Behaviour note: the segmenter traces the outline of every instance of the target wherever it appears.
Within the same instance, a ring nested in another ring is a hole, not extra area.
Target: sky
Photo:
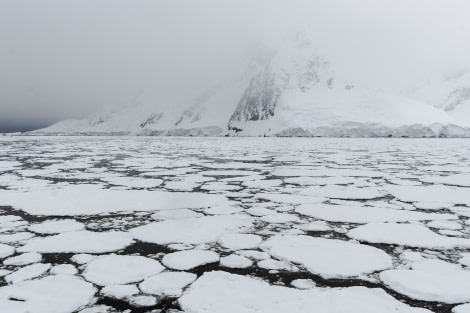
[[[261,46],[273,51],[291,31],[301,31],[309,37],[318,54],[332,62],[337,75],[358,85],[398,90],[432,77],[470,68],[470,0],[331,0],[327,1],[281,0],[171,0],[166,1],[80,0],[1,0],[0,5],[0,129],[31,128],[63,119],[85,117],[105,106],[122,105],[142,94],[156,102],[162,101],[176,107],[182,102],[235,72],[250,49]]]

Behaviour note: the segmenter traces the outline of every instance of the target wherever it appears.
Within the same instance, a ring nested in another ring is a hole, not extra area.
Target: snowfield
[[[314,138],[54,137],[0,137],[0,313],[147,313],[316,312],[342,313],[411,312],[463,313],[470,309],[470,142],[464,139],[340,139]]]

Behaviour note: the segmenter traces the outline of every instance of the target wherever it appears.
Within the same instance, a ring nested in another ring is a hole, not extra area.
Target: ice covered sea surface
[[[0,312],[11,313],[202,312],[207,313],[350,312],[470,312],[470,141],[447,139],[340,139],[284,138],[39,137],[2,137],[0,141]]]

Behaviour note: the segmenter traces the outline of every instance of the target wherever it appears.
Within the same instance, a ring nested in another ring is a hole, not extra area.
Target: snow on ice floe
[[[164,268],[158,261],[141,256],[115,255],[104,255],[96,258],[87,265],[82,275],[86,280],[101,286],[132,283],[139,282],[150,276],[157,274],[164,270]]]
[[[15,243],[24,241],[33,238],[35,235],[33,233],[27,232],[15,232],[17,233],[9,234],[0,234],[0,243]]]
[[[241,232],[245,229],[251,227],[253,220],[250,216],[241,215],[217,216],[211,216],[196,218],[190,218],[157,222],[134,228],[130,230],[134,238],[146,242],[161,244],[183,243],[194,244],[212,242],[216,241],[221,236],[227,233],[231,233],[237,230]]]
[[[291,204],[304,204],[319,203],[323,202],[328,199],[324,197],[318,196],[300,195],[280,193],[261,193],[256,196],[258,199],[267,200],[280,203]]]
[[[20,217],[12,215],[2,215],[4,216],[0,216],[0,232],[2,232],[16,229],[17,228],[23,226],[28,225],[28,222],[25,221]]]
[[[195,212],[195,211],[187,209],[177,209],[173,210],[167,210],[159,211],[151,215],[152,218],[156,220],[169,220],[187,218],[201,217],[204,215],[203,214]]]
[[[318,204],[316,205],[301,205],[296,208],[295,211],[301,214],[332,222],[362,223],[381,222],[402,222],[414,220],[427,220],[450,219],[457,219],[457,216],[450,214],[426,213],[413,211],[393,209],[378,207],[343,205],[336,205]]]
[[[40,262],[42,259],[42,255],[36,252],[28,252],[30,253],[26,253],[15,256],[4,260],[3,263],[5,265],[10,265],[19,266],[31,264]]]
[[[432,185],[428,186],[388,186],[384,188],[395,197],[404,202],[435,202],[439,203],[446,202],[456,204],[470,205],[470,193],[468,188],[462,188],[440,185]]]
[[[462,253],[461,255],[462,257],[459,261],[459,263],[465,266],[466,266],[470,267],[470,253]]]
[[[3,259],[8,257],[14,254],[15,252],[15,248],[11,246],[4,244],[0,243],[0,259]]]
[[[8,275],[5,278],[6,281],[14,284],[22,281],[27,280],[38,277],[44,274],[51,268],[51,264],[50,264],[36,263],[38,264],[34,264],[23,267]]]
[[[224,272],[216,271],[206,273],[193,283],[178,301],[184,311],[188,312],[225,313],[262,313],[285,312],[310,313],[314,307],[315,312],[322,313],[332,312],[339,313],[362,313],[367,312],[398,313],[431,312],[425,309],[411,307],[395,299],[380,289],[371,289],[363,287],[353,287],[338,289],[319,289],[301,290],[271,285],[266,282],[254,278],[231,274]]]
[[[462,229],[462,225],[459,223],[455,221],[443,220],[438,220],[434,221],[427,223],[428,228],[429,227],[447,230],[457,230]]]
[[[86,282],[76,277],[68,275],[53,275],[41,279],[26,281],[0,288],[0,307],[4,312],[13,313],[71,313],[91,302],[96,291],[92,284]]]
[[[82,265],[90,262],[97,257],[94,255],[89,254],[85,253],[78,253],[80,254],[76,254],[71,257],[71,261],[79,265]]]
[[[452,313],[470,313],[470,303],[466,303],[468,304],[464,304],[456,306],[452,309]]]
[[[391,244],[422,248],[437,249],[452,249],[457,247],[470,248],[470,239],[459,238],[443,236],[436,233],[424,226],[417,224],[378,223],[371,223],[366,225],[360,226],[348,232],[348,237],[365,242]]]
[[[48,220],[41,223],[31,225],[28,229],[29,231],[40,234],[56,234],[64,232],[84,230],[85,226],[84,224],[71,219],[66,219],[64,220]]]
[[[216,263],[219,262],[219,255],[213,251],[203,250],[185,250],[166,254],[162,259],[162,263],[167,267],[176,270],[189,270],[194,268],[200,266],[212,263]]]
[[[196,280],[197,276],[195,274],[184,272],[162,272],[162,273],[152,276],[144,280],[139,286],[140,290],[145,293],[160,296],[175,297],[179,297],[182,293],[184,288]]]
[[[125,186],[123,187],[134,188],[154,188],[160,186],[163,182],[163,180],[159,179],[155,179],[135,177],[129,178],[131,177],[106,177],[108,178],[103,178],[102,180],[112,185]]]
[[[239,269],[243,268],[247,268],[253,265],[252,261],[246,257],[240,255],[234,254],[233,254],[220,258],[220,265],[223,267]]]
[[[262,241],[262,237],[257,235],[249,234],[224,234],[219,240],[220,245],[225,248],[232,250],[253,249],[257,248]]]
[[[138,287],[134,285],[108,285],[101,289],[101,294],[107,297],[109,297],[119,299],[127,299],[139,293],[140,291]]]
[[[470,271],[462,270],[459,265],[453,264],[438,260],[426,260],[412,265],[412,269],[408,270],[402,269],[385,271],[380,273],[380,278],[387,286],[400,293],[414,299],[426,301],[434,301],[446,303],[461,303],[470,301]]]
[[[129,233],[112,231],[108,232],[93,232],[84,230],[86,231],[71,232],[67,232],[60,234],[47,237],[42,237],[29,240],[26,244],[18,249],[18,251],[23,252],[59,253],[101,253],[117,251],[126,247],[132,243],[132,237]]]
[[[301,289],[312,289],[316,287],[316,285],[314,281],[310,279],[296,279],[291,282],[291,285],[296,288]]]
[[[231,205],[231,202],[223,195],[197,193],[173,192],[140,190],[127,190],[103,189],[99,186],[87,185],[72,185],[65,188],[52,189],[48,190],[35,190],[24,192],[0,190],[0,205],[8,205],[22,210],[30,214],[38,215],[59,216],[92,215],[103,213],[129,212],[136,211],[152,211],[187,208],[185,209],[208,207],[218,205]]]
[[[58,264],[60,265],[53,266],[50,270],[50,274],[55,275],[74,275],[78,273],[78,271],[75,266],[74,266],[70,264]]]
[[[424,182],[436,184],[442,184],[449,185],[466,187],[470,187],[470,175],[468,174],[453,174],[455,175],[441,176],[437,176],[437,175],[421,177],[420,180]]]
[[[261,247],[270,254],[277,258],[291,261],[300,264],[305,267],[308,271],[326,278],[345,278],[387,269],[392,266],[392,258],[383,251],[373,247],[356,243],[352,243],[339,240],[312,237],[308,236],[295,236],[287,235],[285,236],[274,236],[268,239]]]

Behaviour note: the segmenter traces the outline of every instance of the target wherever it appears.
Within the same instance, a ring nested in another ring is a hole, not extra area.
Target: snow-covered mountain
[[[401,94],[385,90],[375,90],[344,81],[336,75],[332,64],[317,53],[311,43],[299,34],[290,37],[276,53],[263,53],[264,57],[251,59],[234,78],[220,82],[204,91],[192,101],[172,106],[171,101],[158,101],[139,96],[123,106],[102,110],[87,119],[75,121],[64,121],[34,133],[147,135],[244,136],[340,136],[363,137],[375,136],[444,137],[459,137],[470,136],[470,75],[462,74],[424,87],[411,89]]]
[[[458,70],[444,76],[435,78],[403,91],[402,94],[406,95],[430,104],[443,110],[452,116],[467,124],[470,124],[470,72],[465,70]]]

